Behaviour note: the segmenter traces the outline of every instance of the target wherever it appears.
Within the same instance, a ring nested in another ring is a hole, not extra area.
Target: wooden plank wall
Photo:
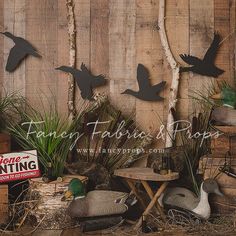
[[[83,62],[94,72],[105,74],[110,82],[106,87],[97,89],[101,92],[105,92],[115,106],[126,114],[131,114],[135,116],[138,124],[146,131],[153,132],[158,129],[161,122],[165,122],[168,110],[168,97],[171,80],[171,72],[162,50],[159,35],[155,28],[158,17],[158,0],[74,0],[77,32],[77,67]],[[65,0],[1,0],[0,5],[0,24],[1,30],[10,31],[31,41],[38,49],[43,57],[42,59],[29,57],[12,75],[4,70],[9,50],[12,45],[11,41],[0,36],[0,58],[1,62],[0,71],[0,85],[4,85],[1,92],[20,91],[37,108],[53,99],[57,101],[60,112],[67,113],[67,75],[54,70],[55,67],[68,64],[68,44]],[[233,84],[235,71],[235,0],[167,0],[166,11],[166,19],[167,33],[173,54],[178,62],[184,64],[179,57],[179,53],[190,53],[202,57],[211,42],[214,31],[219,31],[225,39],[217,57],[216,64],[226,71],[219,79]],[[163,94],[166,99],[162,102],[144,102],[127,95],[119,94],[127,88],[137,89],[136,70],[138,63],[142,63],[149,69],[152,83],[158,83],[163,80],[167,80],[167,87]],[[211,78],[195,75],[191,73],[186,73],[181,78],[179,95],[178,112],[181,118],[185,118],[194,111],[193,103],[188,97],[193,89],[204,89],[212,80]],[[78,107],[82,103],[78,89],[76,93]]]

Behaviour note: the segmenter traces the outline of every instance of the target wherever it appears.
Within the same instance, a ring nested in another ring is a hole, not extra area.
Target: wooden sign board
[[[36,150],[30,150],[32,151],[17,152],[13,153],[9,153],[0,155],[0,183],[31,178],[39,177],[40,175],[39,167],[38,163],[37,152]]]

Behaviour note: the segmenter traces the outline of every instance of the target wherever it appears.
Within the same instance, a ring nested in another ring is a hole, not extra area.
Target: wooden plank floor
[[[5,234],[8,235],[24,235],[26,234],[30,236],[87,236],[106,236],[137,236],[143,235],[152,236],[197,236],[202,235],[204,234],[196,233],[187,233],[186,231],[174,230],[167,230],[164,232],[159,232],[144,234],[146,233],[136,232],[132,232],[129,226],[124,230],[124,229],[123,225],[122,228],[118,228],[114,231],[108,230],[100,231],[96,231],[84,233],[81,233],[79,228],[68,229],[61,231],[63,230],[43,230],[39,229],[35,231],[31,234],[27,234],[34,229],[28,226],[24,226],[19,232],[18,230],[18,234]],[[216,234],[216,232],[215,231],[211,231],[207,232],[205,230],[204,235],[211,236],[220,235],[222,234]],[[227,236],[235,236],[235,233],[227,233]]]
[[[117,232],[112,232],[110,233],[106,231],[96,231],[84,233],[81,233],[79,229],[68,229],[63,231],[61,230],[37,230],[33,233],[28,235],[33,236],[84,236],[88,235],[93,236],[102,236],[107,235],[107,236],[111,235],[115,236],[130,235],[130,236],[135,235],[140,235],[155,236],[153,235],[160,236],[186,236],[190,235],[185,232],[181,231],[177,231],[159,232],[151,233],[147,234],[141,233],[136,234],[135,231],[132,235],[130,232],[121,231],[117,230]],[[26,233],[30,231],[29,228],[26,228],[19,232],[19,235],[24,235],[24,233]],[[191,234],[191,236],[199,235],[197,234]]]

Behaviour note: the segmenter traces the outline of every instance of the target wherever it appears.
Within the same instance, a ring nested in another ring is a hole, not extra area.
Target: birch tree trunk
[[[179,77],[180,79],[179,71],[179,67],[177,63],[174,58],[169,46],[168,40],[165,29],[165,7],[166,1],[164,0],[159,0],[159,16],[158,20],[159,32],[162,46],[167,60],[172,70],[172,81],[170,89],[168,114],[167,121],[167,131],[165,147],[171,147],[173,146],[174,138],[174,128],[172,124],[174,121],[173,114],[172,116],[171,108],[176,108],[178,90],[179,86]]]
[[[73,67],[73,69],[76,65],[76,35],[74,9],[74,5],[73,0],[66,0],[67,13],[68,25],[69,45],[69,66]],[[75,81],[74,77],[70,74],[68,80],[68,115],[70,120],[72,120],[74,117],[76,113],[75,104]]]
[[[85,176],[75,175],[67,175],[62,178],[62,182],[57,180],[47,183],[46,183],[40,178],[29,179],[29,188],[27,196],[28,198],[28,203],[26,203],[26,209],[29,209],[29,216],[33,216],[36,221],[33,223],[39,224],[40,221],[40,228],[47,229],[61,229],[66,227],[71,226],[71,218],[68,219],[66,216],[66,210],[70,202],[71,201],[61,201],[64,194],[68,188],[69,183],[73,178],[77,178],[81,180],[85,185],[89,179]],[[44,219],[42,223],[41,221],[42,218]]]

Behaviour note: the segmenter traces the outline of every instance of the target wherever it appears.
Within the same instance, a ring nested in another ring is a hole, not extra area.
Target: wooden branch
[[[167,133],[165,146],[168,147],[172,147],[174,139],[173,135],[174,133],[174,129],[173,125],[170,125],[175,121],[171,112],[171,108],[176,108],[178,90],[179,86],[179,77],[180,79],[179,71],[179,67],[173,56],[173,55],[170,49],[165,29],[165,5],[166,1],[164,0],[159,0],[159,18],[158,20],[159,32],[162,46],[164,50],[165,55],[170,66],[172,70],[172,81],[170,89],[169,102],[169,108],[167,120]]]
[[[69,44],[69,66],[74,67],[76,66],[76,31],[74,9],[74,5],[73,0],[66,0],[67,14],[68,24]],[[68,111],[69,119],[73,119],[76,113],[75,104],[75,80],[71,74],[70,73],[68,80]]]

